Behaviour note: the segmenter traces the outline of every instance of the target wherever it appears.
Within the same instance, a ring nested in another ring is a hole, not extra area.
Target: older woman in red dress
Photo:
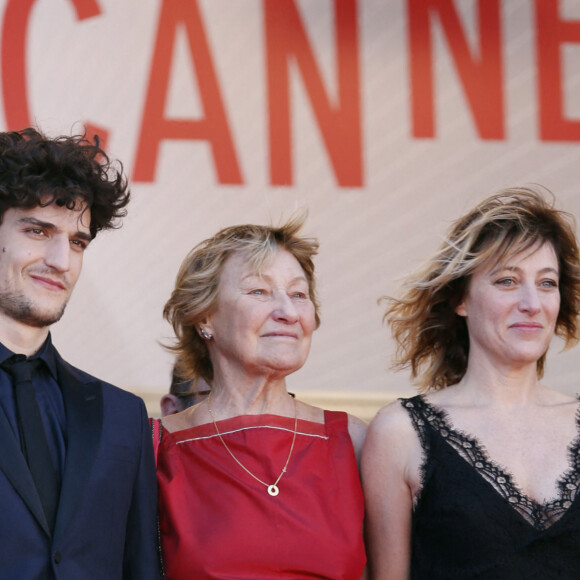
[[[365,433],[365,423],[345,413],[325,411],[296,400],[286,389],[286,377],[303,366],[309,353],[312,334],[319,323],[312,258],[317,250],[317,242],[298,235],[302,220],[296,220],[277,228],[250,225],[227,228],[195,247],[182,264],[172,296],[165,307],[165,317],[172,323],[177,339],[176,347],[183,377],[200,376],[212,385],[210,397],[183,412],[162,418],[158,454],[160,534],[166,577],[171,580],[190,579],[336,578],[359,580],[366,564],[362,533],[364,507],[357,462]]]

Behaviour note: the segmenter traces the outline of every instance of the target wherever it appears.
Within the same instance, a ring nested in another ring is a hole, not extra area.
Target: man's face
[[[4,213],[0,227],[0,321],[7,318],[29,326],[40,328],[49,326],[60,319],[80,274],[84,251],[90,242],[90,210],[83,211],[84,205],[73,211],[53,203],[45,207],[38,206],[32,209],[10,208]]]

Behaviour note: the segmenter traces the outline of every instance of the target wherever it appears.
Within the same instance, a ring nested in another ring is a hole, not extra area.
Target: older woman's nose
[[[291,298],[284,292],[274,292],[274,305],[273,316],[278,320],[280,320],[293,323],[297,321],[299,317],[296,306]]]

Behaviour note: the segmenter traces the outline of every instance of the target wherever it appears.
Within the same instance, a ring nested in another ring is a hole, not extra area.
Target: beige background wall
[[[111,154],[122,159],[133,184],[133,202],[122,230],[101,235],[87,253],[84,272],[64,319],[54,329],[55,344],[69,361],[114,383],[144,395],[152,406],[169,383],[171,358],[159,345],[172,334],[160,315],[182,257],[195,244],[224,226],[244,222],[274,223],[303,207],[309,210],[307,233],[321,239],[317,265],[323,320],[305,368],[289,378],[289,389],[326,405],[351,409],[368,418],[381,402],[412,392],[406,375],[388,372],[391,345],[376,298],[393,290],[400,277],[433,250],[450,221],[492,189],[529,182],[541,182],[557,193],[560,206],[580,216],[580,4],[572,0],[461,0],[433,3],[422,0],[192,0],[188,2],[171,0],[0,0],[1,35],[0,130],[30,121],[54,135],[79,130],[86,121],[101,130]],[[577,353],[555,354],[549,358],[546,382],[569,392],[579,391]],[[280,106],[287,97],[289,114],[287,143]],[[158,149],[151,146],[151,135],[161,136]],[[431,110],[433,124],[429,132],[424,120]],[[571,34],[559,36],[564,21]],[[289,175],[278,168],[289,160]]]

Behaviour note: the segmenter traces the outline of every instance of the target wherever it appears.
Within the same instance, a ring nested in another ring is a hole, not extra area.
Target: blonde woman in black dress
[[[569,346],[577,342],[580,299],[580,264],[573,217],[554,208],[548,191],[515,187],[488,198],[453,224],[442,247],[420,271],[408,278],[397,298],[388,298],[386,316],[398,347],[396,366],[410,368],[423,394],[382,408],[370,427],[363,455],[363,478],[367,507],[371,578],[394,579],[575,579],[580,578],[580,472],[579,403],[577,398],[551,389],[541,382],[547,351],[555,333]]]

